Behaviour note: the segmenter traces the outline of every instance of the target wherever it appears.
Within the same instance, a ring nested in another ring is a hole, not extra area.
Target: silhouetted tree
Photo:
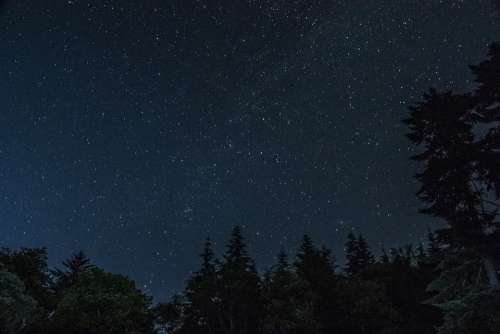
[[[319,324],[315,318],[313,300],[312,296],[307,294],[307,290],[303,290],[304,286],[295,273],[292,266],[289,262],[285,252],[282,249],[278,255],[278,262],[266,275],[264,282],[264,294],[266,306],[265,333],[274,334],[286,334],[313,333],[318,330]]]
[[[212,248],[211,240],[207,239],[205,243],[203,251],[201,255],[201,269],[192,276],[188,282],[184,295],[186,302],[183,329],[181,333],[188,333],[192,332],[201,333],[217,333],[219,330],[218,313],[220,306],[220,299],[218,296],[218,282],[216,262]]]
[[[248,254],[246,246],[241,231],[240,227],[236,226],[233,230],[230,237],[220,270],[219,292],[218,297],[220,298],[218,311],[220,323],[221,333],[236,334],[259,333],[261,329],[262,309],[261,282],[256,270],[254,262]]]
[[[499,261],[500,233],[498,222],[498,214],[500,191],[500,97],[500,46],[494,43],[490,48],[489,59],[472,68],[478,87],[474,92],[468,94],[440,93],[434,90],[424,96],[424,101],[411,108],[411,118],[405,121],[410,127],[409,139],[424,150],[413,157],[426,167],[416,177],[422,183],[418,195],[428,205],[422,212],[447,220],[448,228],[438,231],[438,238],[447,248],[444,259],[440,267],[440,276],[430,286],[437,294],[431,301],[445,310],[445,322],[440,328],[440,333],[468,333],[467,324],[476,323],[482,318],[482,332],[487,333],[498,332],[498,324],[494,321],[488,322],[475,311],[494,313],[500,312],[500,306],[487,302],[488,298],[498,301],[500,294],[500,288],[497,269]]]
[[[360,233],[357,238],[351,230],[347,237],[347,241],[345,245],[346,261],[346,265],[345,270],[348,275],[352,276],[358,274],[362,270],[374,263],[374,257],[370,250],[368,245],[366,241]]]
[[[303,291],[303,298],[313,309],[313,317],[309,322],[313,324],[318,324],[318,328],[311,328],[311,333],[318,333],[329,332],[337,330],[340,316],[336,317],[340,309],[340,302],[337,297],[337,280],[335,258],[331,255],[331,251],[324,247],[319,248],[315,246],[309,236],[305,235],[299,248],[294,266],[301,285],[300,289]]]
[[[63,269],[56,269],[51,271],[55,281],[54,284],[54,288],[56,292],[60,292],[74,284],[81,275],[85,273],[90,271],[96,267],[90,263],[92,262],[90,260],[83,252],[84,251],[79,251],[63,262]]]
[[[129,334],[147,334],[153,332],[152,312],[150,308],[151,299],[137,289],[134,282],[123,276],[107,273],[100,269],[94,269],[89,272],[82,274],[74,284],[66,290],[55,311],[51,318],[53,323],[53,329],[54,333],[77,334],[118,334],[122,333]]]

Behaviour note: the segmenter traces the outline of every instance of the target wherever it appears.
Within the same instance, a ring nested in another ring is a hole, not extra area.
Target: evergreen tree
[[[370,265],[374,263],[374,257],[370,250],[368,245],[366,241],[360,233],[357,238],[356,238],[352,231],[348,234],[347,241],[345,246],[346,258],[346,265],[345,270],[348,275],[352,276],[357,274],[364,269]]]
[[[351,230],[347,236],[347,240],[344,248],[346,259],[345,272],[349,275],[351,276],[358,272],[358,268],[356,259],[357,251],[357,240],[353,232]]]
[[[390,258],[388,254],[387,253],[386,249],[383,246],[381,250],[380,262],[383,264],[389,264],[390,262]]]
[[[256,270],[254,262],[248,254],[245,242],[239,226],[235,226],[231,234],[220,270],[219,293],[219,306],[218,315],[221,333],[236,334],[259,333],[261,329],[262,309],[261,282]]]
[[[324,247],[320,249],[314,246],[312,240],[308,235],[304,235],[296,257],[297,258],[294,264],[298,275],[302,279],[313,286],[319,287],[318,284],[321,285],[329,284],[333,282],[335,278],[335,260],[330,251]]]
[[[182,329],[179,333],[195,333],[204,334],[216,333],[219,331],[218,314],[217,314],[220,307],[220,300],[218,293],[217,286],[218,282],[216,262],[211,242],[208,238],[205,242],[202,254],[200,255],[202,261],[200,270],[194,274],[188,282],[184,295],[185,299],[185,306]]]
[[[307,305],[309,310],[308,315],[310,324],[316,324],[315,327],[310,328],[311,333],[333,332],[339,329],[339,318],[333,315],[340,315],[340,302],[337,297],[337,276],[335,272],[335,259],[331,254],[330,250],[324,247],[320,248],[315,247],[309,235],[305,235],[299,248],[294,265],[300,284],[300,288],[302,291],[302,298]]]
[[[295,302],[294,296],[296,279],[294,274],[288,261],[286,254],[282,248],[278,255],[278,263],[265,275],[264,286],[264,295],[266,307],[265,332],[280,334],[289,333],[291,334],[296,332],[298,324],[295,316],[298,306]]]
[[[469,94],[438,93],[434,90],[424,97],[423,102],[411,108],[411,118],[406,121],[410,128],[409,139],[423,148],[423,152],[413,157],[426,167],[416,177],[421,183],[419,195],[428,205],[422,212],[447,220],[448,228],[438,231],[439,241],[446,246],[445,259],[439,267],[440,276],[430,287],[438,294],[431,300],[445,310],[445,321],[439,333],[469,333],[468,324],[481,322],[483,333],[497,332],[497,323],[484,321],[476,310],[493,314],[500,312],[500,306],[486,301],[499,299],[500,293],[498,274],[500,235],[498,216],[500,189],[500,124],[500,46],[494,43],[490,48],[489,59],[472,68],[478,84],[477,90]]]
[[[55,280],[54,288],[57,292],[61,293],[65,289],[69,287],[74,284],[81,275],[85,273],[90,271],[96,267],[90,263],[92,262],[90,260],[83,252],[84,251],[79,251],[63,262],[63,269],[56,269],[51,271],[52,274]]]

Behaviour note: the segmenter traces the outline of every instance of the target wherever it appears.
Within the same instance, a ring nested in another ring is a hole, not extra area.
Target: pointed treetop
[[[288,260],[288,256],[284,248],[281,248],[278,254],[278,267],[283,268],[287,268],[289,265]]]
[[[242,235],[241,229],[239,226],[235,226],[232,231],[230,237],[225,254],[224,253],[224,258],[227,263],[239,262],[243,264],[249,264],[253,261],[249,257],[246,244],[244,239]]]
[[[215,256],[213,250],[212,242],[211,241],[208,237],[205,241],[202,253],[201,252],[200,256],[202,260],[202,271],[207,269],[213,267],[214,263]]]

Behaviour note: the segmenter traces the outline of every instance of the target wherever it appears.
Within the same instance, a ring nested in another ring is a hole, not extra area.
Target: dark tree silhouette
[[[116,334],[120,333],[131,334],[142,333],[147,334],[152,333],[152,313],[150,307],[151,299],[137,289],[134,282],[123,276],[107,273],[100,269],[94,269],[89,272],[82,274],[75,284],[66,290],[54,313],[51,317],[53,332],[57,333],[78,334]]]
[[[220,302],[219,313],[221,333],[236,334],[259,333],[261,329],[262,309],[261,282],[256,270],[254,262],[248,254],[246,246],[241,231],[240,227],[236,226],[233,230],[230,237],[220,270],[219,292]]]
[[[463,94],[455,94],[451,92],[438,92],[434,90],[424,96],[424,101],[411,108],[411,118],[405,121],[410,128],[409,139],[423,150],[412,158],[422,163],[424,170],[416,176],[422,185],[417,195],[429,205],[421,211],[432,216],[442,218],[448,223],[448,228],[438,230],[438,240],[446,249],[440,268],[440,275],[429,287],[438,294],[430,300],[445,311],[445,322],[440,328],[440,333],[471,333],[472,327],[481,328],[482,333],[495,333],[500,331],[500,325],[496,317],[485,317],[484,314],[494,314],[500,312],[500,285],[498,277],[498,269],[500,249],[500,233],[498,215],[500,191],[500,80],[500,45],[496,43],[491,45],[488,59],[476,66],[471,66],[478,86],[474,92]],[[432,252],[439,253],[439,247]]]
[[[211,241],[207,238],[201,256],[202,261],[200,270],[194,274],[188,282],[185,293],[186,305],[183,325],[183,329],[180,333],[188,332],[205,333],[217,333],[219,329],[218,314],[220,306],[220,299],[218,296],[217,283],[218,285],[217,269]]]
[[[13,251],[3,247],[0,251],[0,262],[6,270],[17,275],[23,282],[27,292],[31,296],[37,301],[39,307],[46,309],[51,309],[53,302],[51,296],[51,291],[49,290],[50,278],[48,266],[47,251],[45,248],[22,248],[18,251]]]
[[[54,288],[57,292],[61,292],[65,289],[73,285],[81,275],[85,273],[90,271],[96,267],[91,264],[90,259],[85,255],[83,251],[79,251],[63,262],[63,269],[56,269],[51,271],[55,281]]]
[[[370,265],[374,263],[374,257],[372,253],[369,248],[368,244],[360,233],[356,239],[356,237],[353,232],[350,232],[347,237],[347,241],[345,245],[346,261],[345,270],[348,275],[352,276],[357,274],[361,271],[366,268]]]

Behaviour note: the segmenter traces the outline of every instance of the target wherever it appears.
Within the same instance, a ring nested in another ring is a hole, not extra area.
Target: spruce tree
[[[335,258],[331,255],[331,251],[324,247],[319,248],[315,246],[309,236],[305,235],[299,248],[294,265],[300,284],[303,302],[309,311],[307,320],[310,325],[310,333],[332,332],[338,330],[338,318],[331,315],[339,314],[339,301],[337,297],[337,279],[335,262]]]
[[[285,333],[289,334],[300,333],[300,330],[304,324],[304,306],[299,296],[297,277],[288,261],[288,257],[282,248],[279,253],[277,262],[266,275],[264,283],[264,295],[266,307],[266,315],[264,329],[266,333]]]
[[[254,262],[248,253],[240,227],[236,226],[232,231],[223,260],[221,265],[219,287],[220,307],[218,312],[220,321],[221,333],[236,334],[258,333],[261,327],[260,318],[261,320],[263,306],[261,292],[261,282],[256,270]]]
[[[217,313],[220,306],[219,301],[217,287],[217,266],[210,239],[206,239],[204,246],[203,251],[200,255],[201,259],[201,266],[200,270],[194,273],[192,277],[188,280],[184,295],[185,300],[183,313],[182,330],[178,331],[180,333],[187,333],[194,332],[202,334],[205,333],[209,334],[213,333],[217,333],[218,329]]]
[[[63,262],[63,269],[56,269],[51,271],[55,281],[55,287],[56,292],[60,292],[74,284],[79,277],[83,274],[90,271],[96,267],[91,263],[89,258],[85,255],[83,251],[79,251]]]
[[[500,47],[498,43],[490,47],[489,59],[472,68],[478,87],[475,91],[467,94],[444,93],[433,90],[424,97],[424,101],[411,108],[411,117],[406,122],[410,128],[409,139],[422,148],[422,152],[413,157],[425,167],[416,177],[422,183],[418,195],[428,205],[421,212],[444,219],[449,227],[438,231],[438,239],[446,248],[444,260],[440,265],[440,276],[429,286],[438,294],[431,300],[445,311],[445,321],[439,333],[470,333],[469,324],[480,322],[483,333],[498,332],[498,322],[482,318],[483,313],[498,314],[500,305],[488,302],[500,299],[500,285],[498,277],[500,234],[498,215],[500,192],[500,125]]]
[[[360,233],[356,239],[356,237],[352,231],[348,235],[346,245],[345,243],[346,262],[345,272],[350,276],[355,275],[370,265],[374,263],[374,257],[364,237]]]

